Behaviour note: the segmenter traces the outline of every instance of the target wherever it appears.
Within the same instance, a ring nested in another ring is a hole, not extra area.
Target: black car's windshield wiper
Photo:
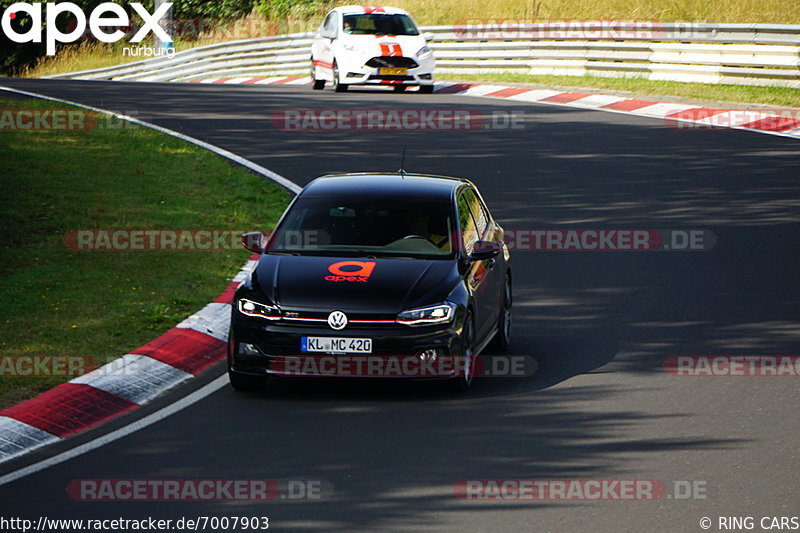
[[[272,254],[281,255],[304,256],[330,256],[335,257],[339,256],[354,257],[366,257],[368,253],[362,252],[339,250],[325,250],[319,249],[309,250],[305,249],[299,250],[271,249],[266,252]]]
[[[362,251],[348,250],[320,250],[322,249],[308,250],[270,249],[265,253],[279,255],[306,256],[354,257],[370,259],[385,258],[422,260],[433,259],[447,259],[450,255],[428,254],[411,254],[400,252],[393,253],[389,252]]]

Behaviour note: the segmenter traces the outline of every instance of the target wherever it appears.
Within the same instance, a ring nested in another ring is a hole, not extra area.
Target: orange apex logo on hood
[[[367,282],[375,267],[376,262],[348,261],[342,261],[330,265],[327,270],[334,275],[325,276],[324,280],[338,282],[342,281],[359,282]],[[343,270],[348,267],[356,267],[356,269]]]

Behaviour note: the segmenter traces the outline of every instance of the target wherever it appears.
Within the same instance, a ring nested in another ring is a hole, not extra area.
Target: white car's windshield
[[[414,23],[409,16],[402,14],[384,14],[372,13],[370,14],[346,14],[343,18],[343,24],[344,32],[348,34],[402,35],[420,35]]]

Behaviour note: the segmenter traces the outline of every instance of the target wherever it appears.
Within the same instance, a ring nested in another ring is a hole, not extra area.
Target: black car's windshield
[[[388,14],[372,13],[370,14],[346,14],[343,18],[343,24],[344,32],[348,34],[366,34],[389,35],[420,35],[414,23],[409,16],[402,14]]]
[[[444,258],[453,256],[451,237],[454,226],[451,219],[452,210],[449,202],[419,201],[406,198],[384,198],[378,197],[341,199],[330,197],[310,197],[298,199],[275,232],[270,241],[269,252],[274,253],[408,257],[417,258]]]

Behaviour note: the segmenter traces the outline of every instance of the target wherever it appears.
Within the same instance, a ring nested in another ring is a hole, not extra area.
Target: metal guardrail
[[[436,55],[438,74],[514,73],[564,75],[589,75],[611,77],[637,77],[655,80],[792,87],[800,89],[800,25],[729,24],[581,21],[507,25],[473,25],[422,27],[422,31],[432,33],[435,38],[431,45]],[[200,47],[176,53],[171,57],[159,57],[112,67],[51,76],[49,78],[100,79],[138,81],[188,81],[205,78],[305,74],[308,70],[313,33],[297,33],[285,35],[228,42]]]

